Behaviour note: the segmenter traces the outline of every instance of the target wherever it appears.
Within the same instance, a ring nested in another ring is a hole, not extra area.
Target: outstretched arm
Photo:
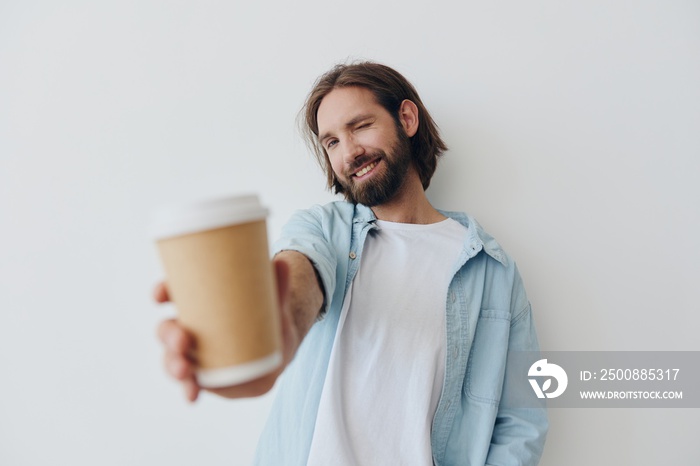
[[[268,392],[274,385],[278,377],[293,358],[299,346],[318,316],[324,302],[323,291],[314,268],[310,261],[303,254],[293,251],[282,251],[275,256],[273,260],[277,281],[283,348],[283,364],[275,371],[258,379],[234,386],[207,390],[218,395],[229,398],[237,398],[258,396]],[[162,321],[158,328],[158,336],[165,349],[164,365],[169,375],[182,383],[188,401],[195,401],[202,388],[197,384],[195,374],[196,364],[191,355],[195,342],[191,334],[174,319]],[[154,299],[160,303],[169,302],[169,297],[166,283],[161,283],[154,289]]]

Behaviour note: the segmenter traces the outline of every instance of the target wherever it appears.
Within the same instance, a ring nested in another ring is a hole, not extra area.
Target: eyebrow
[[[375,114],[367,113],[365,114],[357,115],[347,122],[345,123],[344,127],[347,128],[354,126],[361,121],[369,119],[374,117]],[[332,136],[332,132],[325,132],[318,138],[319,142],[323,142],[326,139]]]

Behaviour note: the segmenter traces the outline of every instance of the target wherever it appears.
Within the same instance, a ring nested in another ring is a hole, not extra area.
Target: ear
[[[415,135],[418,129],[419,123],[419,112],[415,103],[407,99],[402,101],[399,110],[399,119],[408,137],[411,137]]]

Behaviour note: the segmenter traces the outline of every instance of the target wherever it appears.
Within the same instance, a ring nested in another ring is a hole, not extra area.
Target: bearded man
[[[413,86],[398,71],[381,64],[364,62],[337,66],[319,78],[308,97],[304,111],[305,133],[327,175],[328,187],[346,199],[297,212],[283,229],[273,257],[278,280],[284,345],[284,364],[275,373],[245,384],[209,391],[232,398],[261,395],[278,383],[277,397],[258,446],[255,465],[290,465],[537,465],[542,452],[548,425],[545,409],[512,407],[505,401],[508,351],[539,351],[531,310],[517,267],[494,239],[469,215],[434,209],[425,194],[445,146],[437,128]],[[163,322],[158,330],[166,350],[166,369],[185,386],[188,399],[195,400],[200,390],[195,377],[195,363],[188,356],[194,341],[175,319]],[[156,288],[156,300],[168,301],[165,283]]]

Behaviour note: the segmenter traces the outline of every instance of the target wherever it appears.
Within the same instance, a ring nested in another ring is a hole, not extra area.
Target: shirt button
[[[349,255],[350,259],[356,259],[357,256],[356,256],[355,252],[350,252]]]

